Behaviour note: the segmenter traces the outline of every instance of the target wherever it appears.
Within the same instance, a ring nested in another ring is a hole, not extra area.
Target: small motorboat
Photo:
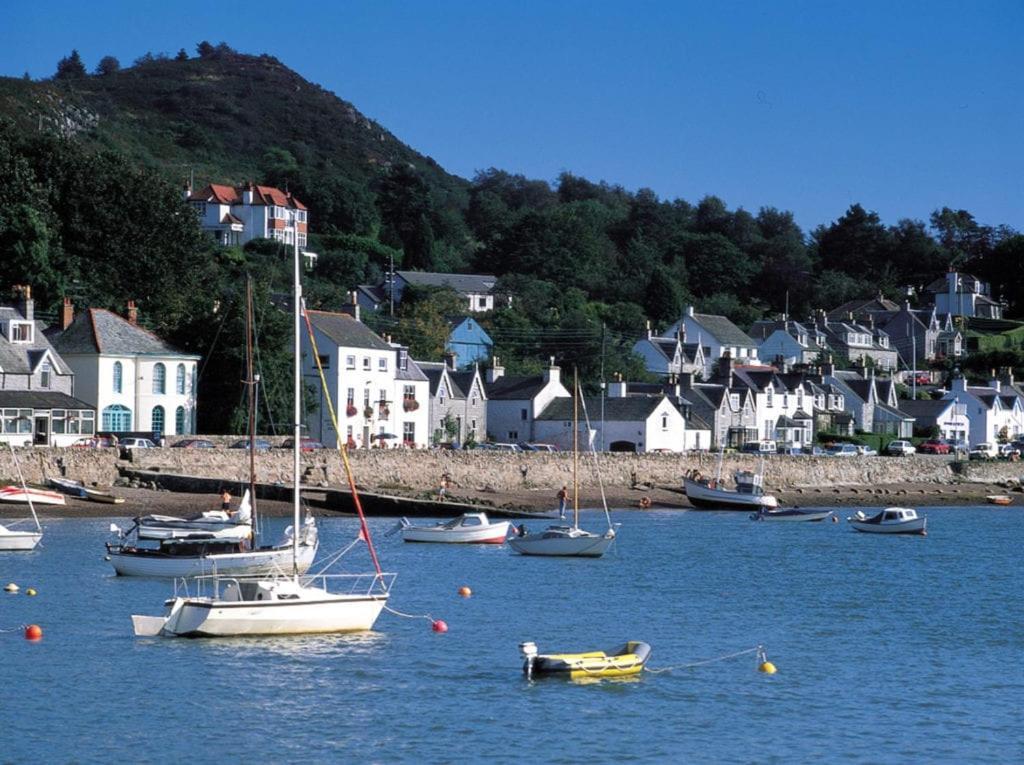
[[[413,526],[406,519],[402,518],[402,537],[405,542],[446,543],[469,543],[504,544],[511,524],[507,521],[491,522],[485,513],[466,513],[454,519],[428,526]]]
[[[615,678],[636,675],[642,672],[651,652],[651,647],[646,643],[638,641],[630,641],[616,649],[609,651],[595,651],[579,653],[539,654],[533,641],[520,644],[520,650],[524,657],[524,672],[528,678],[539,677],[561,677],[576,680],[595,678]]]
[[[28,503],[30,498],[32,503],[42,505],[66,505],[66,500],[63,494],[53,491],[31,487],[9,485],[0,488],[0,501],[14,503]]]
[[[799,508],[795,507],[777,509],[761,508],[757,513],[751,513],[750,518],[755,521],[818,522],[825,520],[833,515],[833,511],[827,509]]]
[[[56,478],[52,477],[47,479],[47,482],[50,487],[66,495],[78,498],[86,498],[86,491],[83,482],[65,478]]]
[[[693,470],[684,475],[683,488],[689,502],[697,508],[722,509],[755,510],[760,508],[773,509],[779,505],[775,496],[765,493],[763,483],[763,473],[744,470],[736,471],[733,476],[735,488],[726,487],[721,479],[702,476],[699,471]]]
[[[1009,495],[990,495],[986,497],[987,502],[994,505],[1005,506],[1011,505],[1013,501]]]
[[[108,504],[121,504],[125,502],[125,498],[115,495],[103,490],[86,487],[84,490],[86,498],[90,501]]]
[[[919,516],[913,508],[888,507],[873,516],[868,516],[860,510],[854,516],[846,518],[854,529],[860,532],[882,534],[907,534],[926,535],[927,518]]]

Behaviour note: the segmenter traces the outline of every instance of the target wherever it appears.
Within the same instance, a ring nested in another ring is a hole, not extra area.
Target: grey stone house
[[[477,368],[460,372],[453,369],[449,362],[428,362],[418,361],[417,364],[429,381],[428,405],[429,411],[429,433],[431,443],[451,443],[458,446],[465,444],[470,437],[475,441],[483,440],[487,431],[487,399],[482,378]]]

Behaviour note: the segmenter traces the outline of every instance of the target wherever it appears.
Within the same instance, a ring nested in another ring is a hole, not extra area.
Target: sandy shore
[[[823,488],[801,488],[775,492],[782,506],[813,507],[905,505],[916,506],[967,506],[986,504],[986,495],[1009,494],[1017,505],[1024,505],[1024,494],[1009,491],[997,485],[981,483],[937,484],[904,484],[883,486],[838,486]],[[154,513],[183,516],[219,508],[220,501],[217,495],[176,493],[146,489],[116,488],[113,493],[126,499],[125,503],[117,505],[100,504],[68,497],[66,506],[37,507],[40,517],[87,517],[134,516]],[[483,505],[512,506],[535,511],[551,511],[556,508],[555,489],[523,488],[514,492],[497,493],[452,487],[449,497]],[[675,487],[659,486],[630,489],[612,486],[605,491],[610,507],[638,509],[642,497],[650,497],[652,509],[692,509],[683,492]],[[273,516],[286,516],[292,513],[290,502],[261,500],[259,507],[263,513]],[[28,508],[22,505],[2,504],[0,508],[0,517],[24,517]],[[580,507],[600,507],[600,495],[589,490],[580,493]],[[313,508],[314,515],[331,515],[331,511]]]

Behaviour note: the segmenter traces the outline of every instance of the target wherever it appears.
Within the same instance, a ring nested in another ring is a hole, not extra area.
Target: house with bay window
[[[313,346],[307,333],[302,334],[302,369],[307,388],[315,391],[306,423],[308,435],[327,445],[336,447],[338,439],[331,417],[328,399],[333,407],[341,436],[350,448],[385,448],[401,445],[420,448],[429,446],[429,380],[410,356],[406,347],[382,339],[359,320],[359,307],[352,305],[353,314],[307,310],[315,341],[315,351],[327,382],[326,391],[321,383]]]
[[[245,245],[250,240],[260,238],[273,239],[288,245],[294,245],[297,237],[299,248],[307,246],[308,212],[306,206],[291,194],[273,187],[250,184],[237,187],[212,183],[197,191],[186,190],[186,200],[197,213],[201,228],[211,234],[221,245]]]
[[[29,286],[20,286],[15,289],[22,297],[17,305],[0,306],[0,443],[9,443],[20,446],[32,444],[39,445],[68,446],[83,435],[95,434],[95,408],[74,396],[74,373],[53,347],[34,314],[34,303]]]
[[[59,328],[50,331],[51,342],[74,373],[76,395],[94,407],[97,414],[97,431],[114,433],[145,432],[160,437],[195,433],[197,408],[196,395],[198,356],[177,350],[159,337],[138,325],[138,312],[133,300],[128,302],[126,318],[104,309],[89,308],[75,316],[70,300],[65,299]]]

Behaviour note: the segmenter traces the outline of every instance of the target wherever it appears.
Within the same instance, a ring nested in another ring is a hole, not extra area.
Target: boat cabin
[[[881,522],[900,522],[914,520],[918,517],[915,510],[906,508],[888,508],[883,511]]]

